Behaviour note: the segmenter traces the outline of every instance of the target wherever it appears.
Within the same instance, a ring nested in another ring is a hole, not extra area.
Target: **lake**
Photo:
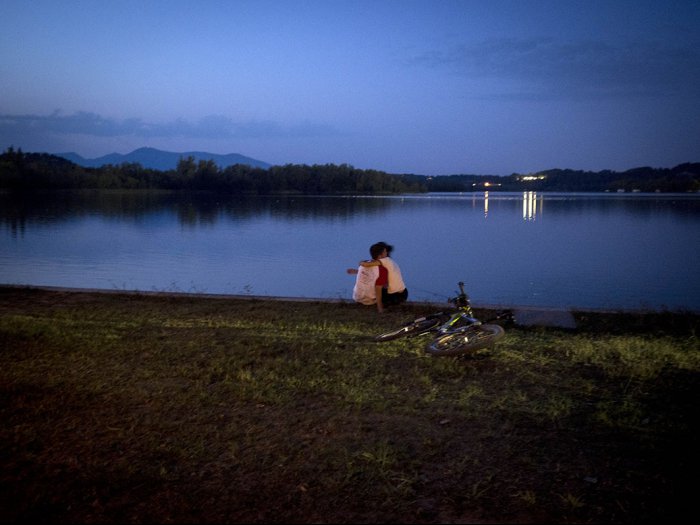
[[[491,192],[389,196],[249,196],[179,195],[167,193],[114,192],[72,192],[26,196],[0,194],[0,283],[103,289],[350,299],[355,278],[344,271],[367,257],[370,244],[382,240],[395,246],[393,257],[400,265],[409,290],[409,300],[442,302],[457,291],[457,281],[462,281],[476,306],[520,306],[631,310],[700,310],[700,194],[586,193],[501,193]]]

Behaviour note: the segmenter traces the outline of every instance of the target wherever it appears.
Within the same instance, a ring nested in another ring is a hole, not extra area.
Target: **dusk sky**
[[[555,168],[622,171],[640,166],[667,167],[700,160],[700,0],[552,0],[303,1],[299,0],[161,1],[0,0],[0,148],[15,147],[27,152],[75,152],[89,159],[113,152],[126,153],[144,146],[179,152],[238,153],[273,164],[344,164],[394,173],[511,175]]]

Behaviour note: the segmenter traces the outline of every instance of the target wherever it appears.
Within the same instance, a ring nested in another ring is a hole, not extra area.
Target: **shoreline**
[[[670,325],[690,323],[696,325],[700,320],[700,313],[689,310],[614,309],[568,308],[544,307],[515,305],[511,306],[472,304],[476,317],[486,323],[490,314],[506,310],[513,314],[515,326],[526,328],[539,327],[573,330],[590,327],[596,324],[608,326],[615,324],[632,324],[638,327],[645,325],[652,326],[670,322]],[[113,296],[122,295],[136,297],[169,298],[200,300],[233,300],[272,301],[309,304],[318,303],[357,306],[370,312],[373,307],[356,304],[351,298],[321,298],[249,295],[164,291],[151,291],[116,289],[81,288],[52,286],[5,284],[0,284],[0,293],[6,291],[23,292],[40,292],[72,294]],[[415,315],[415,309],[428,308],[438,311],[451,308],[448,302],[409,301],[401,305],[407,310],[406,315]]]
[[[352,298],[278,296],[197,292],[162,291],[130,289],[110,289],[69,287],[42,285],[8,284],[0,283],[0,289],[29,290],[74,293],[117,294],[155,296],[153,297],[176,297],[214,299],[244,299],[292,302],[324,302],[336,304],[354,304]],[[565,311],[583,313],[644,315],[648,314],[679,313],[685,315],[700,315],[700,311],[695,311],[687,308],[667,309],[635,308],[599,308],[577,307],[552,307],[528,305],[476,304],[472,302],[472,307],[481,310],[513,310],[537,312],[560,312]],[[450,304],[446,301],[413,301],[409,299],[406,304],[410,306],[426,306],[440,308],[444,308]]]

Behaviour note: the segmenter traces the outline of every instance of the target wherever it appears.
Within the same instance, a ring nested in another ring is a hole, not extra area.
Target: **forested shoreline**
[[[619,172],[608,170],[597,172],[563,169],[556,169],[527,174],[514,173],[508,176],[466,175],[429,176],[410,174],[391,174],[377,170],[358,169],[346,164],[305,165],[291,164],[271,167],[267,169],[240,164],[221,168],[212,160],[196,160],[192,157],[181,158],[174,170],[158,170],[144,167],[137,163],[111,164],[96,168],[84,167],[58,156],[45,153],[27,153],[10,148],[0,155],[0,190],[16,191],[98,189],[201,191],[235,194],[269,194],[280,193],[319,194],[391,194],[437,192],[502,191],[587,191],[700,192],[700,163],[685,163],[672,168],[657,168],[645,167]]]

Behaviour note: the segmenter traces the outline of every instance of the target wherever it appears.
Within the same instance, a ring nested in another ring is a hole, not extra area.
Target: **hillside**
[[[361,170],[349,165],[271,165],[237,154],[221,155],[199,152],[171,153],[144,147],[127,155],[110,155],[88,161],[75,154],[52,155],[44,153],[26,153],[10,148],[0,155],[0,189],[16,190],[99,189],[155,189],[201,191],[236,194],[246,193],[361,194],[383,194],[441,192],[502,191],[573,192],[653,192],[673,193],[700,192],[700,163],[684,163],[671,168],[640,167],[621,172],[607,170],[596,172],[566,169],[557,169],[525,174],[515,173],[509,176],[459,175],[430,176],[410,174],[391,174],[375,170]],[[166,168],[152,167],[171,162],[173,166]]]
[[[499,191],[611,192],[622,191],[636,192],[700,192],[700,163],[684,163],[671,168],[640,167],[620,172],[605,170],[597,172],[567,169],[553,169],[527,174],[516,173],[506,176],[462,175],[449,175],[434,177],[425,177],[427,190],[431,192]]]
[[[137,163],[146,168],[155,169],[163,171],[175,169],[180,158],[193,157],[197,162],[201,160],[211,160],[221,168],[227,167],[238,164],[266,169],[270,167],[268,163],[235,153],[221,155],[212,153],[195,151],[183,152],[174,152],[164,151],[153,148],[142,147],[126,154],[113,153],[96,158],[88,159],[81,156],[76,153],[56,153],[55,155],[64,158],[84,167],[99,167],[110,164],[115,165],[126,163]]]

